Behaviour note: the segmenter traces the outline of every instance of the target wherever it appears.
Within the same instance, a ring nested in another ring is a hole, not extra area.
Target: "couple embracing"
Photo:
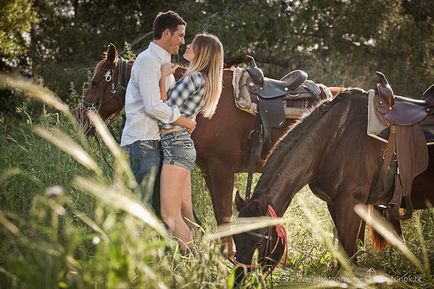
[[[175,12],[167,11],[156,16],[153,25],[153,39],[148,48],[139,54],[133,65],[130,80],[127,87],[125,104],[126,122],[122,134],[121,145],[127,152],[132,170],[139,184],[143,183],[153,190],[151,202],[155,211],[160,213],[163,220],[177,240],[181,248],[185,253],[192,245],[194,228],[191,192],[191,171],[196,161],[196,153],[191,134],[196,125],[195,118],[199,112],[205,117],[212,118],[218,103],[222,87],[223,63],[223,47],[219,39],[214,35],[206,33],[197,34],[187,47],[183,56],[190,63],[185,73],[176,83],[173,75],[178,66],[171,63],[171,54],[177,54],[180,46],[185,43],[186,22]],[[141,199],[144,202],[145,196],[142,192]]]

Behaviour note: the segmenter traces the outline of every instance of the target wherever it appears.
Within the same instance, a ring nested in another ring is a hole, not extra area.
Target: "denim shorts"
[[[161,137],[161,142],[163,153],[163,164],[168,164],[180,166],[190,170],[194,167],[196,159],[196,150],[194,146],[194,143],[189,133],[185,130],[171,132],[166,134]]]

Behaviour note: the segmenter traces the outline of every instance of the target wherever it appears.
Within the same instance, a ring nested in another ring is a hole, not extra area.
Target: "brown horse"
[[[236,202],[240,217],[269,216],[268,205],[274,209],[278,217],[283,216],[295,194],[308,183],[312,192],[327,203],[329,211],[336,226],[339,240],[348,256],[353,256],[356,251],[356,241],[360,229],[364,229],[360,217],[352,210],[356,204],[367,204],[374,187],[380,159],[386,147],[385,143],[368,136],[367,129],[368,93],[358,89],[348,89],[336,96],[333,101],[324,103],[290,129],[275,147],[266,164],[251,199],[244,202],[237,193]],[[274,266],[282,256],[284,249],[282,243],[277,241],[276,229],[263,228],[252,233],[249,232],[233,236],[236,246],[236,259],[239,263],[249,265],[255,250],[259,251],[259,261],[266,266]],[[434,145],[428,146],[429,164],[427,170],[414,179],[412,190],[412,201],[415,209],[427,208],[427,199],[432,205],[434,201]],[[274,247],[274,243],[278,246],[273,253],[268,249]]]
[[[215,115],[210,119],[206,119],[198,115],[196,128],[192,135],[197,152],[197,163],[203,174],[211,196],[216,220],[218,225],[231,222],[233,193],[235,178],[234,173],[245,172],[248,164],[246,163],[249,138],[255,124],[255,116],[238,109],[234,102],[232,83],[233,71],[225,68],[222,94]],[[95,131],[90,127],[86,115],[87,108],[95,108],[104,120],[117,115],[123,108],[125,97],[115,97],[112,91],[117,81],[117,71],[119,71],[116,49],[113,45],[109,45],[105,58],[97,64],[90,84],[77,110],[77,117],[84,126],[89,135]],[[273,145],[291,123],[287,121],[285,127],[272,130],[272,143]],[[108,82],[105,76],[108,71],[113,71],[113,78]],[[228,254],[232,253],[232,240],[228,238]],[[263,164],[259,163],[255,172],[260,172]],[[341,88],[334,88],[331,93],[337,94]],[[310,108],[317,103],[311,101],[307,104]],[[268,149],[264,148],[261,155],[267,155]],[[119,82],[126,86],[123,80]],[[131,62],[127,65],[131,69]]]
[[[97,63],[93,75],[85,93],[76,108],[76,118],[84,130],[85,134],[91,136],[95,135],[95,129],[91,124],[87,116],[87,111],[90,110],[97,112],[104,121],[108,121],[120,114],[123,109],[125,102],[125,92],[129,79],[133,61],[127,61],[117,57],[116,47],[111,43],[105,53],[105,58]]]

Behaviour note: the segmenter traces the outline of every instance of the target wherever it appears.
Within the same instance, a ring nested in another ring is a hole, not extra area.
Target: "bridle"
[[[80,103],[88,110],[94,111],[98,111],[101,106],[106,103],[110,101],[115,98],[122,108],[124,104],[120,98],[125,94],[127,85],[129,81],[130,77],[129,70],[128,61],[121,58],[120,57],[116,64],[109,69],[107,71],[104,75],[104,79],[107,83],[111,83],[111,95],[106,99],[103,97],[105,93],[94,102],[88,102],[83,98],[81,98]],[[122,82],[123,74],[125,75],[123,84]],[[115,75],[115,70],[117,66],[118,71]],[[113,77],[116,75],[116,81]]]
[[[285,228],[280,224],[275,225],[275,230],[277,237],[276,243],[272,247],[272,233],[273,227],[268,227],[266,235],[254,232],[246,232],[246,233],[265,240],[265,244],[264,248],[262,252],[262,256],[270,256],[274,253],[280,241],[285,248],[285,252],[284,267],[287,263],[288,253],[288,249],[287,234]],[[230,260],[233,264],[248,269],[255,268],[259,265],[256,264],[244,264],[239,262],[235,259]],[[277,214],[273,208],[270,204],[267,206],[268,210],[268,215],[273,218],[277,218]],[[267,270],[266,278],[273,272],[276,267],[280,262],[283,254],[275,263],[272,268]],[[265,253],[269,253],[268,255]]]

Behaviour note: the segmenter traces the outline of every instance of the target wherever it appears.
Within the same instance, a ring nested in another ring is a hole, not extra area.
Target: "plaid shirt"
[[[168,96],[167,104],[171,107],[176,106],[179,108],[181,115],[189,118],[193,118],[197,115],[201,108],[201,103],[204,92],[205,79],[201,72],[192,72],[184,76],[176,82],[174,86],[169,89],[167,94]],[[160,123],[160,127],[165,129],[169,129],[175,127],[173,124]]]

